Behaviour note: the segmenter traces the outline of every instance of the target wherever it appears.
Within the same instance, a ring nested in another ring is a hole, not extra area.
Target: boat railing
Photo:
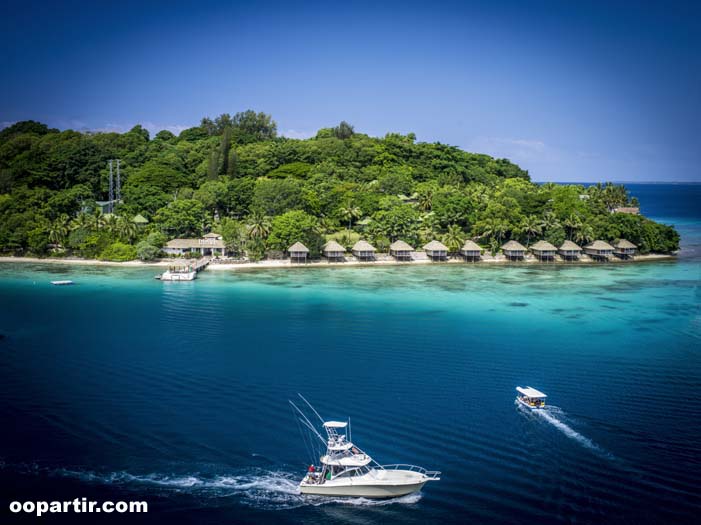
[[[440,476],[441,472],[439,471],[432,471],[416,465],[406,464],[390,464],[388,465],[380,465],[385,470],[407,470],[420,473],[432,479],[436,479]]]

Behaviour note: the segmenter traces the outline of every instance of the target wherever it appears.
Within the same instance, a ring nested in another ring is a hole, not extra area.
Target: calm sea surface
[[[701,508],[701,185],[630,185],[647,215],[678,226],[685,245],[678,261],[606,266],[479,266],[312,269],[231,273],[206,271],[193,283],[162,283],[153,279],[154,270],[0,264],[0,422],[0,475],[3,524],[18,520],[8,512],[8,501],[50,499],[147,500],[151,507],[143,522],[194,523],[629,523],[691,523]],[[352,418],[354,440],[382,463],[413,463],[443,472],[441,481],[427,485],[422,493],[390,502],[320,500],[300,497],[295,488],[309,460],[287,402],[301,391],[326,418]],[[530,385],[548,392],[551,405],[544,413],[528,414],[513,405],[516,385]],[[98,516],[68,515],[68,523],[95,523]],[[50,279],[73,278],[74,287],[51,287]],[[114,522],[138,522],[132,515],[113,517]]]

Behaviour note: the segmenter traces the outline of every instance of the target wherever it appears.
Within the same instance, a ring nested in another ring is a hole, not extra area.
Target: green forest
[[[301,240],[317,256],[324,242],[332,238],[349,247],[361,236],[385,252],[392,241],[402,239],[417,247],[437,238],[455,252],[468,237],[493,253],[507,240],[515,239],[527,245],[543,238],[558,246],[567,238],[583,245],[592,240],[625,238],[637,244],[641,253],[667,253],[678,249],[679,237],[675,229],[638,215],[613,212],[618,207],[639,205],[622,186],[608,183],[588,186],[531,183],[528,172],[506,159],[498,159],[439,143],[417,142],[414,134],[389,133],[380,139],[359,133],[348,122],[319,130],[315,137],[303,140],[280,137],[271,116],[249,110],[232,115],[223,114],[175,135],[163,130],[152,137],[139,125],[124,133],[60,131],[34,121],[21,121],[0,131],[0,250],[3,254],[62,257],[73,256],[110,260],[155,259],[169,238],[199,236],[212,230],[221,234],[230,251],[257,260]],[[121,159],[122,199],[110,214],[102,214],[95,202],[108,200],[109,159]]]

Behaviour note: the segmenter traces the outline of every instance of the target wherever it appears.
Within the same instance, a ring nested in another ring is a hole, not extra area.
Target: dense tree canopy
[[[462,239],[471,238],[488,248],[511,238],[529,244],[543,237],[556,245],[569,238],[581,244],[597,238],[611,241],[622,236],[637,244],[642,252],[668,252],[678,248],[679,238],[674,229],[640,216],[614,212],[618,207],[637,204],[621,185],[603,184],[588,186],[531,183],[528,173],[506,159],[497,159],[439,143],[416,142],[416,135],[391,133],[379,139],[358,132],[347,121],[319,131],[313,139],[301,140],[279,137],[272,116],[250,110],[203,119],[200,125],[180,132],[180,136],[162,130],[153,137],[140,125],[125,133],[84,133],[56,130],[34,121],[19,122],[0,131],[0,251],[7,253],[74,253],[89,257],[120,258],[131,256],[153,259],[167,238],[199,235],[212,229],[220,232],[234,252],[262,255],[268,250],[282,250],[299,239],[316,254],[326,237],[353,239],[360,233],[381,248],[400,238],[417,245],[434,238],[444,239],[453,250]],[[108,160],[121,160],[122,200],[114,206],[114,217],[98,214],[95,202],[108,199]],[[138,214],[149,221],[137,226],[130,219]]]

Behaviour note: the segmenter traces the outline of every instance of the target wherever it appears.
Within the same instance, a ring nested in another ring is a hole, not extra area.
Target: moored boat
[[[526,387],[516,387],[518,394],[516,398],[517,402],[530,409],[541,409],[545,407],[545,399],[547,395],[536,389],[528,386]]]
[[[380,465],[351,441],[350,421],[324,421],[308,402],[300,395],[302,399],[319,419],[327,437],[323,437],[307,417],[294,403],[290,402],[300,425],[318,439],[324,452],[319,458],[319,466],[311,465],[299,486],[301,494],[342,497],[387,498],[398,497],[420,491],[427,482],[439,480],[440,472],[427,470],[421,467],[406,464]]]
[[[171,267],[160,275],[160,281],[191,281],[195,279],[197,275],[196,270],[192,266],[188,265],[189,266],[175,266]]]
[[[54,285],[58,286],[73,285],[74,283],[74,281],[70,280],[54,280],[56,281],[51,281],[51,284]]]

